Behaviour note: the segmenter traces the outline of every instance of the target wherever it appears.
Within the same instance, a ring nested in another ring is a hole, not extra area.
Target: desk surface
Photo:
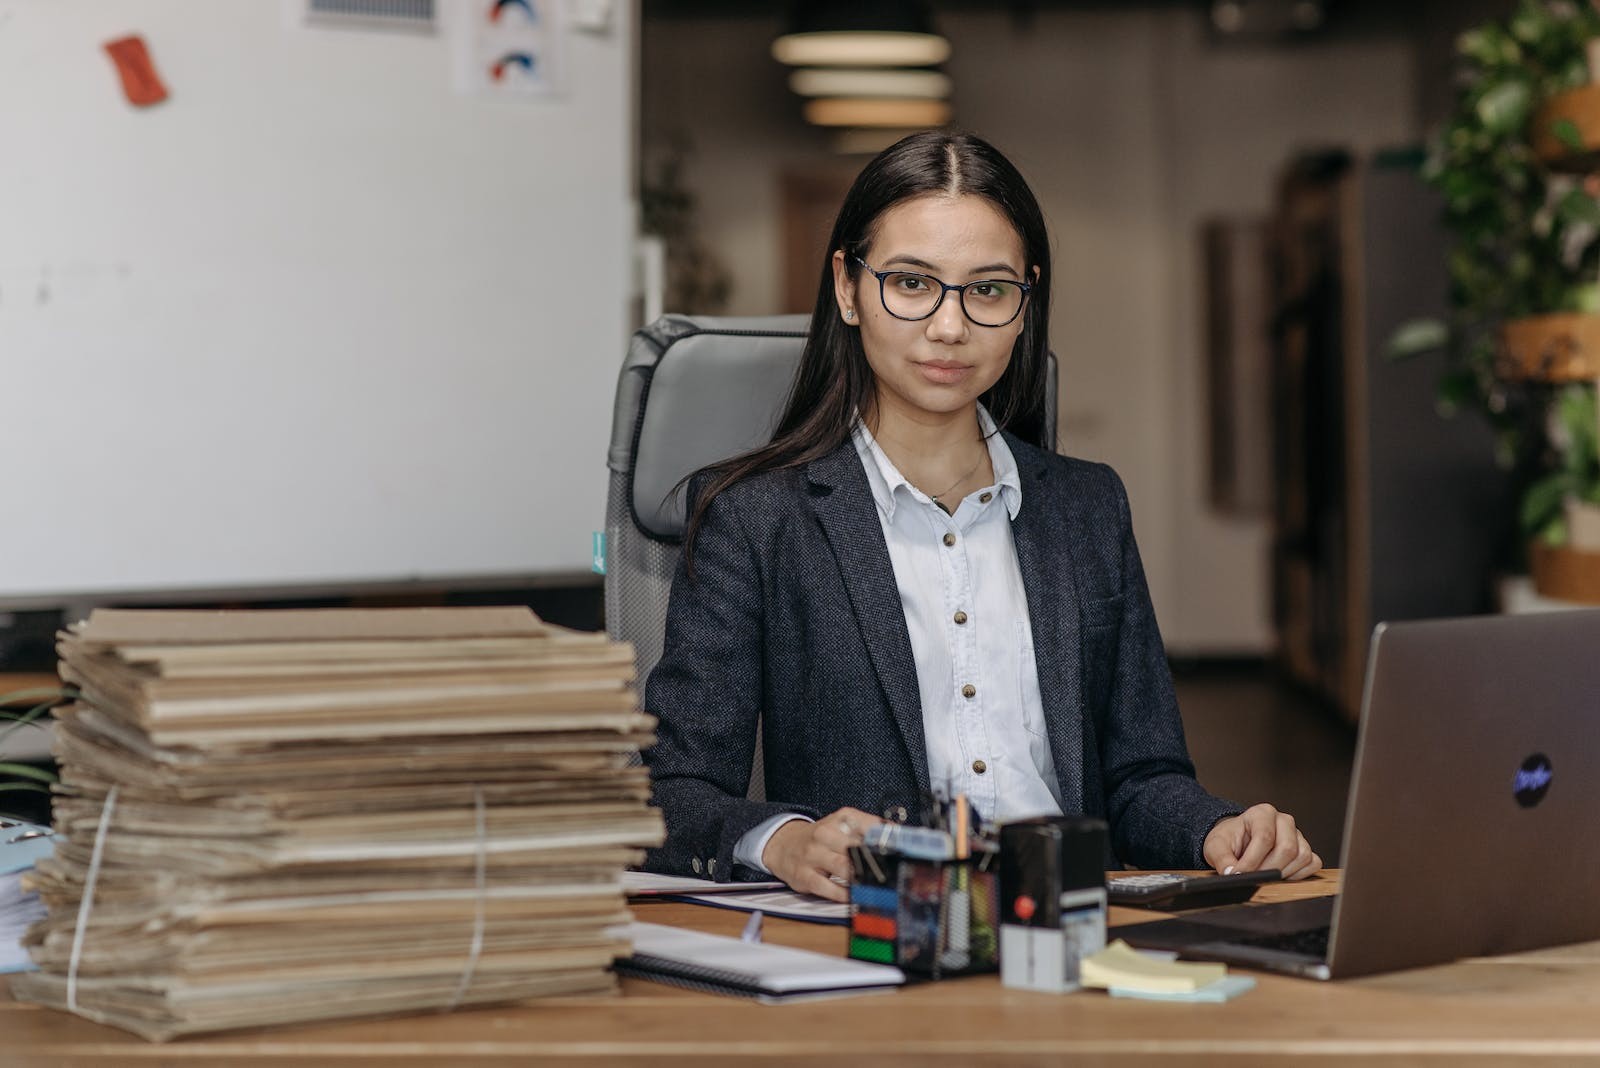
[[[71,1065],[212,1064],[393,1065],[458,1063],[510,1065],[544,1057],[582,1064],[748,1062],[829,1064],[938,1062],[950,1064],[1057,1063],[1069,1055],[1102,1062],[1177,1057],[1230,1063],[1297,1055],[1409,1064],[1434,1056],[1440,1064],[1600,1059],[1600,942],[1479,961],[1327,984],[1258,974],[1259,987],[1229,1004],[1195,1005],[1115,1000],[1094,991],[1062,996],[1004,989],[994,975],[956,980],[877,995],[773,1007],[636,980],[623,981],[621,997],[568,999],[449,1014],[238,1033],[158,1045],[68,1015],[0,998],[0,1064],[13,1068]],[[644,903],[635,908],[638,918],[737,935],[743,914],[675,903]],[[843,929],[768,919],[769,941],[842,953]],[[1324,894],[1337,888],[1337,872],[1304,883],[1266,887],[1261,901]],[[1146,914],[1117,909],[1111,922],[1123,924]]]

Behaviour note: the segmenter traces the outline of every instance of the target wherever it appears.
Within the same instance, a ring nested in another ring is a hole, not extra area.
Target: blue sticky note
[[[1109,988],[1110,996],[1117,997],[1165,1001],[1218,1003],[1228,1001],[1256,987],[1256,979],[1241,975],[1228,975],[1223,978],[1200,987],[1190,992],[1154,992],[1114,987]]]

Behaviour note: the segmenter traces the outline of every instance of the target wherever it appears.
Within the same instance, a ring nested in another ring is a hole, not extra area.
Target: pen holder
[[[999,896],[997,855],[980,851],[965,859],[927,860],[855,845],[848,850],[852,868],[849,956],[855,959],[892,964],[909,974],[931,979],[993,971],[998,969]]]

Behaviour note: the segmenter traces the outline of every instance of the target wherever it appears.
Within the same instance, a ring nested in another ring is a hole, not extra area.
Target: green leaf
[[[1456,46],[1458,53],[1464,57],[1481,63],[1490,60],[1499,50],[1494,38],[1495,28],[1486,26],[1462,33],[1457,39]]]
[[[1591,283],[1570,288],[1567,292],[1561,306],[1576,312],[1591,314],[1600,313],[1600,285]]]
[[[1390,337],[1386,347],[1386,356],[1391,360],[1401,360],[1443,348],[1449,342],[1449,328],[1443,320],[1428,318],[1410,320],[1401,324]]]
[[[6,712],[0,718],[11,720],[0,732],[0,743],[3,743],[6,738],[26,725],[42,718],[56,703],[56,699],[50,699],[20,714]]]
[[[1526,7],[1512,18],[1509,25],[1510,33],[1516,40],[1529,45],[1538,44],[1545,35],[1549,27],[1542,11],[1536,8]]]
[[[1570,150],[1577,152],[1585,149],[1585,145],[1581,134],[1575,122],[1568,118],[1563,117],[1552,121],[1549,125],[1548,132]]]
[[[1561,219],[1570,224],[1579,224],[1600,227],[1600,203],[1581,190],[1575,189],[1567,192],[1559,202],[1558,213]]]
[[[1476,108],[1476,113],[1488,131],[1499,134],[1508,134],[1519,130],[1527,121],[1531,106],[1532,96],[1530,88],[1525,82],[1514,80],[1500,83],[1491,87],[1479,98]]]
[[[8,763],[0,762],[0,775],[8,775],[22,779],[29,779],[47,784],[57,781],[54,773],[26,764]]]
[[[1529,534],[1537,533],[1546,528],[1552,520],[1562,516],[1563,502],[1568,493],[1574,488],[1573,481],[1566,472],[1558,472],[1540,479],[1529,486],[1521,501],[1520,516],[1522,529]]]

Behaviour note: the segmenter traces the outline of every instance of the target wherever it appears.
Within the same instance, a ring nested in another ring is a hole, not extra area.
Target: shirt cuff
[[[753,870],[767,874],[771,874],[761,862],[766,846],[777,829],[787,823],[796,820],[814,822],[807,817],[796,813],[781,813],[748,830],[736,843],[733,850],[733,858],[735,862]]]

